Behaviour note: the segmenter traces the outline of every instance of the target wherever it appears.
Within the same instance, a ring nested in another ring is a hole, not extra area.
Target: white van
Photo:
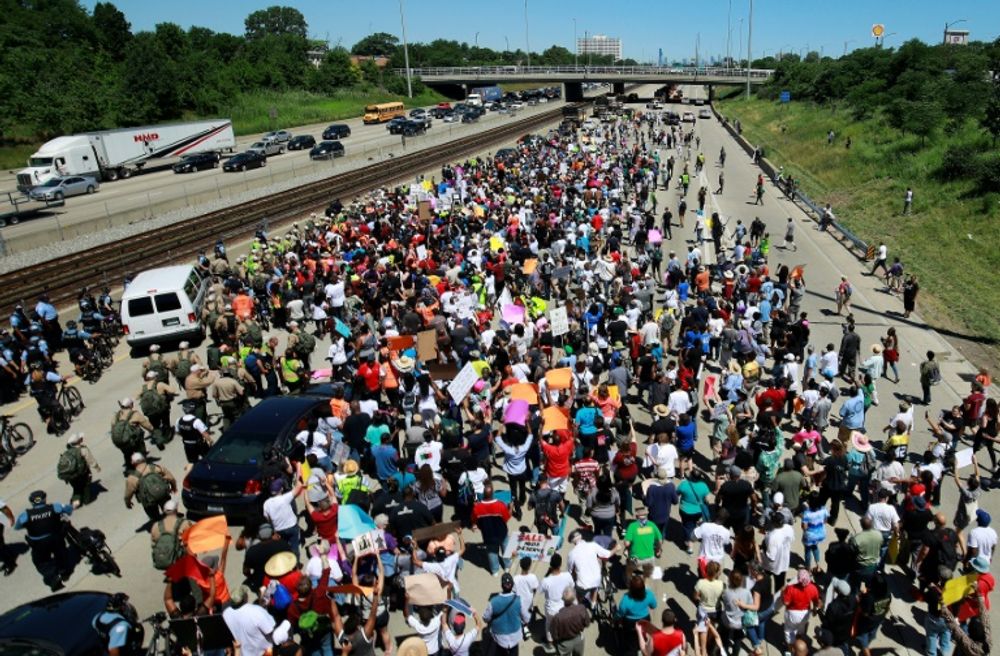
[[[209,281],[191,265],[179,265],[148,270],[137,275],[124,291],[121,302],[121,317],[127,344],[133,347],[166,341],[186,339],[199,340],[205,335],[201,320],[201,311]]]

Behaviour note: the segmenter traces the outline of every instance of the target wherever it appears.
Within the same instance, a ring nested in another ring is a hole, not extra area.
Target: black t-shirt
[[[741,479],[737,480],[729,480],[722,484],[719,490],[719,497],[722,507],[731,513],[738,513],[743,511],[748,507],[749,501],[753,493],[753,487],[748,481]]]
[[[479,430],[472,433],[467,436],[468,446],[473,458],[478,462],[483,462],[489,458],[489,452],[490,444],[489,440],[491,432],[489,428],[485,426]]]
[[[365,437],[367,430],[371,423],[371,418],[367,413],[359,412],[359,413],[348,416],[343,425],[344,442],[350,447],[354,449],[360,453],[364,451],[366,441]]]
[[[943,566],[953,570],[957,563],[957,549],[958,537],[954,530],[949,528],[926,530],[922,541],[925,546],[929,547],[929,552],[922,562],[920,570],[933,579],[938,578],[938,567]]]
[[[833,634],[835,646],[849,641],[854,617],[854,601],[849,597],[837,596],[826,609],[823,620],[822,625]]]
[[[765,575],[762,580],[755,581],[751,592],[760,594],[760,603],[759,608],[762,609],[770,608],[774,600],[774,595],[773,580],[771,576]]]
[[[288,542],[281,538],[267,540],[257,543],[248,548],[244,557],[244,569],[249,571],[247,577],[252,589],[259,589],[263,584],[265,574],[264,568],[268,560],[274,555],[292,550]]]
[[[395,509],[389,519],[391,527],[397,539],[412,534],[414,530],[431,526],[434,522],[433,516],[424,504],[415,500],[403,503]]]
[[[609,323],[607,327],[609,336],[609,341],[613,343],[618,342],[626,342],[626,337],[628,329],[628,325],[626,321],[619,319]]]
[[[933,514],[929,509],[917,510],[916,508],[904,512],[902,519],[902,526],[907,535],[912,539],[921,539],[926,531],[928,526],[933,519]]]
[[[669,417],[660,417],[653,421],[650,428],[650,434],[655,436],[661,433],[673,434],[676,425],[674,420],[668,416]]]

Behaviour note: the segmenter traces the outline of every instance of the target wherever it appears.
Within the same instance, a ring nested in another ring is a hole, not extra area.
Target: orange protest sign
[[[203,519],[187,530],[184,535],[184,541],[190,551],[195,554],[199,554],[222,549],[229,535],[225,515],[220,515]]]
[[[538,396],[536,386],[530,383],[518,383],[511,386],[511,400],[524,400],[530,405],[538,405]]]
[[[569,428],[569,423],[568,410],[559,406],[549,406],[543,410],[542,414],[543,422],[543,432],[547,432],[561,430],[565,430]]]
[[[387,344],[390,351],[397,352],[413,347],[415,343],[414,337],[411,335],[400,335],[402,336],[388,337],[387,340]]]
[[[567,389],[571,386],[572,370],[567,367],[546,371],[545,378],[550,390],[556,390]]]
[[[609,385],[608,388],[609,396],[614,399],[620,400],[620,394],[619,389],[617,385]]]
[[[530,275],[534,273],[537,267],[538,263],[538,258],[529,258],[531,259],[526,259],[522,267],[522,270],[525,275]]]

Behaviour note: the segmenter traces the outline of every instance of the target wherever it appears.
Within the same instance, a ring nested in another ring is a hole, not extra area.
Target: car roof
[[[194,267],[190,265],[176,265],[147,270],[140,273],[134,278],[123,294],[123,300],[139,296],[146,296],[149,289],[156,289],[162,291],[173,291],[182,289]]]
[[[92,653],[96,642],[99,646],[100,637],[90,624],[95,617],[106,609],[110,594],[103,592],[89,591],[59,593],[23,604],[0,616],[0,655],[6,656],[16,654],[39,653],[20,641],[27,640],[41,645],[49,650],[69,656]]]
[[[295,423],[305,413],[314,407],[323,404],[327,399],[316,395],[302,395],[275,397],[264,399],[244,414],[230,426],[226,433],[251,429],[253,433],[273,432],[276,438],[284,430]],[[220,440],[225,438],[224,433]]]

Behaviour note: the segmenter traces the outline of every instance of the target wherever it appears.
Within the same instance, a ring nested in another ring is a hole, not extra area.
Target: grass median
[[[765,150],[765,156],[800,181],[801,189],[817,203],[831,203],[839,221],[865,241],[876,244],[884,239],[891,257],[899,256],[907,272],[917,274],[921,288],[916,309],[930,325],[952,331],[973,341],[993,345],[1000,341],[1000,322],[995,318],[1000,302],[1000,255],[997,250],[1000,243],[1000,199],[996,193],[980,193],[973,179],[944,181],[938,172],[947,151],[969,145],[981,146],[989,140],[972,123],[946,135],[940,132],[922,144],[920,137],[900,133],[878,118],[855,121],[847,109],[833,109],[809,103],[780,103],[758,100],[731,99],[715,103],[719,112],[731,120],[739,119],[744,137]],[[909,185],[914,191],[913,214],[902,216],[904,194]],[[827,145],[827,133],[832,130],[837,134],[833,145]]]

